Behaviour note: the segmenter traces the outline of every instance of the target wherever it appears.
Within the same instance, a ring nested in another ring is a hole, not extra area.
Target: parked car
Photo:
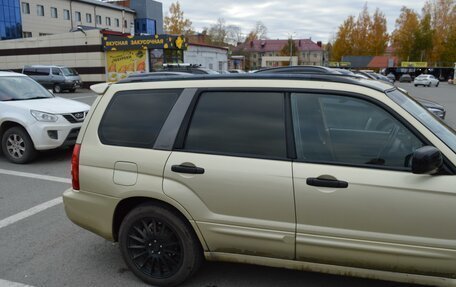
[[[387,77],[394,83],[396,80],[396,76],[391,72],[389,73],[388,73],[386,77]]]
[[[155,71],[157,72],[152,72],[133,74],[131,74],[127,77],[130,78],[135,78],[154,77],[159,77],[178,76],[187,76],[194,75],[188,72],[167,71]]]
[[[421,75],[420,75],[414,79],[414,85],[416,86],[421,85],[425,87],[429,87],[433,86],[438,87],[439,85],[439,80],[434,77],[433,75],[423,74]]]
[[[83,103],[67,99],[56,97],[32,79],[22,74],[7,72],[0,72],[0,136],[3,153],[8,160],[14,163],[26,163],[32,160],[39,150],[47,150],[75,144],[77,135],[90,107]]]
[[[274,73],[289,74],[300,74],[304,73],[325,74],[338,74],[340,75],[341,73],[333,69],[326,67],[320,66],[306,65],[303,65],[299,66],[288,66],[269,68],[259,70],[253,73],[260,74],[270,74]]]
[[[404,74],[400,76],[399,81],[400,82],[406,82],[411,83],[412,81],[412,76],[411,78],[410,74]]]
[[[394,84],[395,81],[392,79],[391,79],[388,77],[381,74],[375,73],[373,73],[374,75],[377,79],[378,80],[382,81],[387,83]]]
[[[65,90],[67,90],[70,92],[75,92],[77,88],[79,88],[83,85],[80,77],[76,70],[64,66],[46,65],[32,65],[30,66],[24,66],[22,72],[23,74],[27,75],[48,89],[53,89],[54,93],[60,93]]]
[[[158,71],[158,72],[163,71],[167,71],[182,72],[194,74],[219,74],[217,71],[205,68],[202,67],[198,65],[184,64],[163,64],[163,69]]]
[[[176,286],[196,272],[203,259],[238,262],[433,285],[452,286],[456,285],[456,228],[449,228],[454,225],[456,203],[456,133],[418,104],[393,86],[381,82],[327,74],[298,74],[285,76],[276,74],[237,75],[127,79],[111,85],[101,84],[91,87],[99,96],[79,135],[72,159],[72,187],[62,195],[67,216],[75,223],[109,240],[117,241],[126,264],[139,279],[155,286]]]
[[[235,73],[236,75],[236,73],[241,74],[246,73],[246,72],[240,69],[232,69],[227,72],[231,73]]]

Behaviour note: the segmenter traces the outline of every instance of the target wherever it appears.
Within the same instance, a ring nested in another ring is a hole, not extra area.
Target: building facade
[[[22,21],[22,37],[24,38],[66,33],[70,31],[76,30],[78,26],[84,29],[90,29],[94,28],[101,29],[107,29],[120,32],[129,33],[133,26],[135,15],[135,11],[129,8],[115,5],[95,0],[14,0],[20,2],[21,15]]]
[[[228,49],[226,48],[196,43],[190,43],[186,51],[184,51],[184,62],[190,64],[198,65],[204,68],[219,71],[226,71],[228,68]]]
[[[263,62],[263,57],[269,57],[271,60],[273,57],[286,56],[290,56],[281,54],[282,49],[287,45],[289,40],[272,40],[269,39],[265,40],[255,40],[248,42],[242,44],[233,49],[233,55],[244,55],[246,58],[246,63],[250,63],[250,69],[254,70],[267,67],[273,67],[282,65],[282,62],[276,61],[266,61],[267,66],[262,66]],[[298,51],[292,54],[298,57],[298,65],[324,65],[327,61],[327,55],[320,42],[315,43],[310,39],[297,39],[293,41],[297,50]]]

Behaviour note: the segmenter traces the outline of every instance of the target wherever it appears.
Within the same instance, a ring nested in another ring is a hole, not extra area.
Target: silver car
[[[31,66],[24,66],[22,73],[29,76],[42,85],[48,89],[52,89],[56,93],[60,93],[65,90],[67,90],[74,93],[76,89],[82,87],[82,82],[80,77],[78,73],[75,69],[63,66],[45,65],[33,65]]]

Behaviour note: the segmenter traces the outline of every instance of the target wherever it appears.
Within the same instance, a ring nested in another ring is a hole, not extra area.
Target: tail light
[[[79,176],[79,158],[81,145],[80,144],[76,144],[74,147],[71,163],[72,171],[71,170],[72,178],[72,186],[74,190],[78,190],[80,189]]]

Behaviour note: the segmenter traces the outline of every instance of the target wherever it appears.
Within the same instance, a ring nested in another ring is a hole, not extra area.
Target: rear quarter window
[[[182,91],[174,89],[172,90],[144,90],[122,91],[115,94],[111,100],[102,118],[98,131],[100,140],[103,144],[119,146],[146,148],[152,148],[159,133],[172,108]]]

